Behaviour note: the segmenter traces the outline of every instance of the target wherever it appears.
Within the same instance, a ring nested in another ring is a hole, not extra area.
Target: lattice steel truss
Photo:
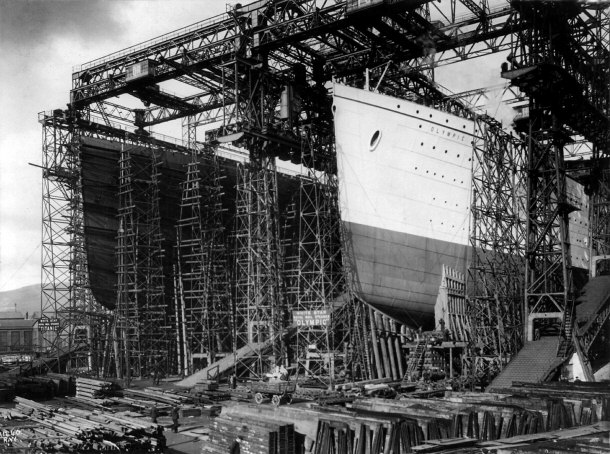
[[[127,378],[148,376],[167,375],[170,371],[169,329],[162,262],[163,255],[159,208],[159,162],[154,149],[149,149],[148,156],[135,158],[132,154],[129,145],[123,145],[119,162],[119,228],[117,238],[117,289],[115,353],[117,376]]]
[[[567,201],[566,186],[565,145],[572,136],[581,135],[593,143],[593,149],[598,152],[607,152],[610,136],[610,93],[607,68],[610,61],[610,53],[607,45],[608,13],[605,8],[570,2],[555,3],[512,1],[526,28],[518,34],[510,60],[511,66],[503,74],[529,96],[529,123],[524,131],[528,136],[528,241],[527,245],[526,312],[528,319],[528,341],[533,337],[533,321],[537,319],[560,318],[562,323],[558,356],[569,355],[573,344],[585,367],[585,376],[592,378],[578,339],[572,343],[575,292],[570,255],[568,214],[580,207],[573,206]]]
[[[342,277],[339,217],[336,187],[336,183],[322,181],[314,176],[313,178],[301,178],[299,196],[299,239],[298,250],[299,256],[298,295],[294,309],[300,311],[321,311],[333,314],[335,299],[339,297],[344,284]],[[336,350],[341,348],[341,331],[332,329],[331,321],[325,326],[297,326],[297,356],[300,367],[305,369],[314,364],[316,368],[326,369],[326,373],[333,381],[335,372],[335,365],[344,352]],[[320,375],[321,370],[307,370],[309,374]]]
[[[277,176],[274,160],[264,159],[260,167],[252,164],[238,166],[238,179],[237,183],[235,248],[236,260],[235,289],[235,350],[248,345],[260,345],[271,342],[271,354],[264,358],[262,350],[258,350],[258,357],[250,371],[256,375],[269,371],[270,367],[286,361],[286,349],[283,331],[287,326],[288,316],[282,277],[282,263],[280,259],[280,242],[277,209]]]
[[[472,200],[471,208],[472,220],[472,231],[470,237],[473,256],[468,275],[468,310],[471,326],[468,372],[478,380],[493,378],[520,348],[523,342],[523,300],[525,267],[526,187],[526,146],[521,140],[503,131],[501,125],[492,119],[477,117],[475,121],[475,140],[473,145]]]
[[[563,320],[562,332],[565,339],[571,340],[575,298],[569,248],[569,224],[568,215],[577,208],[568,203],[566,191],[566,174],[563,156],[563,145],[557,123],[549,124],[550,118],[545,116],[540,112],[544,117],[533,120],[528,154],[530,177],[528,183],[528,231],[526,287],[528,326],[528,341],[533,339],[533,321],[537,318],[555,317]]]
[[[57,331],[43,331],[40,348],[44,351],[52,351],[60,361],[58,368],[73,368],[96,371],[100,365],[100,353],[103,349],[104,330],[106,319],[92,296],[89,283],[84,226],[79,131],[66,111],[57,110],[49,113],[41,113],[38,118],[43,127],[43,154],[42,158],[43,178],[42,231],[41,327],[45,319],[55,319],[60,323]]]
[[[592,255],[606,255],[610,254],[610,169],[601,167],[599,170],[599,178],[596,183],[595,193],[592,198],[592,211],[591,215],[592,219],[591,223],[592,229]]]
[[[562,121],[570,134],[578,132],[594,143],[597,157],[608,150],[608,9],[591,7],[582,2],[521,2],[452,0],[442,5],[431,2],[381,2],[359,12],[359,3],[351,1],[288,0],[237,5],[228,12],[76,68],[72,76],[71,107],[77,127],[129,143],[148,140],[143,128],[183,118],[186,147],[173,147],[188,152],[195,148],[195,125],[218,122],[222,124],[209,137],[237,142],[249,151],[252,164],[239,170],[240,185],[237,190],[235,304],[236,349],[254,341],[252,326],[277,334],[287,325],[283,272],[282,246],[279,236],[274,160],[275,156],[334,174],[332,147],[316,148],[313,161],[303,147],[306,127],[320,117],[333,121],[324,84],[334,77],[360,87],[369,73],[369,85],[385,93],[413,97],[421,102],[462,115],[469,115],[462,103],[444,95],[432,81],[434,67],[512,48],[513,69],[549,62],[564,69],[583,90],[567,99],[567,105],[585,107],[570,110]],[[84,280],[75,277],[85,265],[77,258],[84,248],[64,228],[80,227],[78,205],[69,206],[65,201],[73,201],[74,177],[57,171],[46,179],[43,231],[43,307],[51,314],[79,304],[72,282],[85,289]],[[553,195],[532,193],[548,189],[549,181],[530,184],[529,208],[540,210],[530,216],[530,225],[544,225],[554,232],[556,223],[543,209],[541,200],[549,197],[563,209],[560,189],[550,191]],[[340,309],[340,324],[358,332],[351,344],[368,345],[369,319],[364,326],[358,318],[369,310],[353,299]],[[538,158],[551,154],[544,148],[563,140],[532,132],[530,149]],[[61,145],[73,141],[69,136],[52,138],[43,138],[48,156],[66,154]],[[144,109],[128,108],[109,101],[120,94],[129,94],[143,101]],[[164,91],[159,84],[168,81],[186,84],[192,94],[182,97]],[[126,257],[142,249],[123,236],[119,248]],[[46,163],[45,168],[73,170],[79,164],[70,157],[70,163]],[[123,298],[130,299],[130,285],[140,286],[122,274]],[[274,361],[283,356],[281,341],[272,337]],[[363,375],[372,376],[371,355],[364,353]],[[149,71],[134,79],[134,67],[146,63]],[[498,321],[480,313],[483,327]],[[277,108],[285,93],[289,101],[283,113]],[[89,122],[88,111],[101,115],[101,122]],[[115,119],[128,126],[123,131],[112,126]],[[313,135],[326,136],[333,130],[321,128]],[[120,267],[137,265],[134,257]],[[533,251],[542,241],[529,244]],[[599,211],[595,219],[602,219],[605,212]],[[544,230],[529,236],[545,236]],[[540,131],[556,130],[542,125]],[[531,106],[546,108],[544,102]],[[558,164],[558,181],[563,178]],[[542,117],[532,108],[532,116]],[[555,236],[565,240],[565,232]],[[534,169],[543,170],[536,161]]]
[[[206,149],[200,155],[193,153],[187,168],[186,181],[182,183],[182,195],[180,209],[180,218],[177,225],[179,297],[176,301],[183,303],[183,307],[176,311],[178,335],[182,338],[180,344],[186,348],[181,351],[181,363],[186,366],[186,373],[192,373],[195,358],[207,358],[208,365],[213,363],[217,354],[228,355],[233,346],[231,325],[232,319],[232,311],[227,272],[227,259],[224,235],[223,212],[221,200],[222,190],[217,159],[212,149]]]

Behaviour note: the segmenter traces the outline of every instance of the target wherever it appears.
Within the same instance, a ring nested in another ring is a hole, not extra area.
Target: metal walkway
[[[565,360],[557,357],[557,350],[559,341],[559,337],[542,337],[540,340],[527,342],[523,347],[507,366],[492,382],[487,388],[487,392],[511,387],[513,381],[518,381],[535,383],[544,381],[558,366],[562,364]]]

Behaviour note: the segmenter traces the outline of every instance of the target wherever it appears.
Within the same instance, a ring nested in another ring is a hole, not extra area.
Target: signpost
[[[298,311],[293,311],[293,321],[299,328],[304,327],[324,326],[325,327],[329,325],[330,321],[331,311],[327,309],[322,310]]]
[[[54,318],[50,318],[44,317],[46,318],[41,318],[38,322],[38,327],[41,332],[46,331],[58,331],[60,324],[58,319]]]

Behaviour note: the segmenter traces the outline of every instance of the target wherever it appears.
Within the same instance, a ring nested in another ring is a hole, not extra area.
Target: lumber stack
[[[358,399],[352,405],[353,409],[362,412],[379,412],[387,414],[404,415],[417,421],[424,431],[427,440],[439,440],[465,436],[485,441],[521,435],[538,433],[547,430],[547,424],[548,414],[546,409],[536,407],[529,409],[511,403],[498,401],[491,402],[482,400],[477,401],[459,402],[455,397],[451,400],[419,399],[410,399],[404,398],[400,400],[376,399]]]
[[[22,446],[22,442],[30,443],[30,447],[35,447],[47,452],[79,452],[109,450],[116,450],[133,453],[150,453],[163,452],[165,445],[165,439],[159,427],[141,423],[136,419],[100,412],[93,412],[75,408],[68,410],[55,408],[29,400],[17,397],[16,399],[18,412],[28,415],[29,419],[37,423],[37,427],[21,430],[16,435],[15,446]]]
[[[235,389],[229,391],[231,398],[231,400],[236,401],[247,402],[251,402],[253,398],[253,394],[247,387],[240,386]]]
[[[270,419],[260,418],[253,420],[252,418],[235,416],[219,416],[212,422],[209,432],[209,441],[202,449],[202,454],[215,454],[231,452],[232,448],[238,443],[242,454],[296,454],[295,432],[293,424],[283,424]]]
[[[122,394],[133,399],[139,399],[150,400],[169,405],[179,405],[189,401],[189,397],[169,391],[158,390],[153,388],[141,389],[133,389],[129,388],[123,390]]]
[[[388,423],[370,424],[357,419],[357,429],[353,429],[350,424],[329,419],[320,419],[313,451],[306,451],[315,454],[335,453],[340,454],[359,454],[365,452],[372,454],[398,454],[410,452],[413,447],[422,443],[424,439],[423,433],[417,422],[409,419],[395,418]]]
[[[204,380],[197,382],[192,389],[195,392],[216,391],[218,388],[218,382],[211,380]]]
[[[76,391],[76,381],[74,377],[66,374],[52,373],[48,372],[46,375],[47,378],[53,381],[56,385],[57,391],[57,395],[61,396],[70,395],[74,395]]]
[[[76,380],[76,396],[92,399],[104,398],[114,396],[120,388],[116,383],[79,377]]]
[[[598,421],[610,421],[610,388],[607,383],[581,382],[555,382],[539,383],[513,382],[512,387],[498,390],[509,395],[507,401],[516,402],[525,401],[545,407],[549,415],[547,429],[551,430],[576,426],[592,424]]]

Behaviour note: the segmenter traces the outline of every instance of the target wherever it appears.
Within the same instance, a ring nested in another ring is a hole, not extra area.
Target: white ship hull
[[[475,137],[475,125],[472,121],[411,102],[363,90],[335,84],[334,89],[334,108],[341,217],[350,236],[350,254],[355,270],[360,298],[416,326],[433,327],[434,308],[444,264],[466,274],[471,252],[469,237],[471,222],[472,144]],[[584,267],[586,261],[582,231],[588,231],[586,199],[580,185],[573,182],[569,185],[572,199],[579,199],[583,210],[572,215],[571,223],[579,223],[573,227],[573,266]]]

